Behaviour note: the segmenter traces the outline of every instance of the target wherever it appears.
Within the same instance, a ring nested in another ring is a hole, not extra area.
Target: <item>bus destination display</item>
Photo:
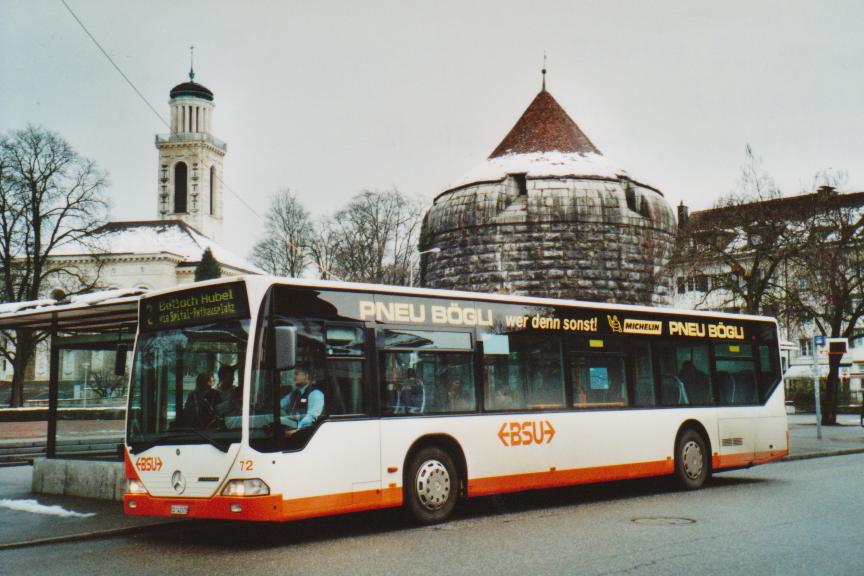
[[[187,325],[248,316],[248,305],[244,283],[210,286],[141,300],[141,330],[169,329]]]

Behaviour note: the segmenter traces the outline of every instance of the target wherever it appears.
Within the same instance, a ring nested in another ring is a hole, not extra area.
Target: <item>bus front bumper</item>
[[[124,513],[131,515],[156,516],[178,518],[208,518],[259,521],[282,521],[282,512],[283,500],[281,495],[254,496],[248,497],[233,497],[215,496],[211,498],[172,498],[154,497],[147,494],[128,494],[124,494]]]

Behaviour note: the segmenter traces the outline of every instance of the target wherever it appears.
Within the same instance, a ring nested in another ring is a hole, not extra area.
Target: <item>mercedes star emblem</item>
[[[182,494],[185,490],[186,486],[186,481],[181,471],[177,470],[172,475],[171,479],[171,483],[173,488],[178,494]]]

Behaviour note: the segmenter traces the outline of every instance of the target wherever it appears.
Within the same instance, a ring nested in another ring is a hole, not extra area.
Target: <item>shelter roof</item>
[[[0,329],[28,328],[45,331],[55,329],[61,332],[106,332],[120,331],[133,332],[137,329],[138,315],[138,301],[145,291],[136,289],[110,290],[71,297],[59,302],[52,299],[43,299],[35,301],[0,304]]]

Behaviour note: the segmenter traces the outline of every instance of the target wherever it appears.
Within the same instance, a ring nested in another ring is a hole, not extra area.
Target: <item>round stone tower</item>
[[[666,267],[677,229],[671,208],[659,190],[630,177],[603,156],[544,87],[489,158],[435,198],[434,203],[425,216],[420,240],[422,284],[428,287],[608,302],[662,305],[670,303],[670,274]]]

